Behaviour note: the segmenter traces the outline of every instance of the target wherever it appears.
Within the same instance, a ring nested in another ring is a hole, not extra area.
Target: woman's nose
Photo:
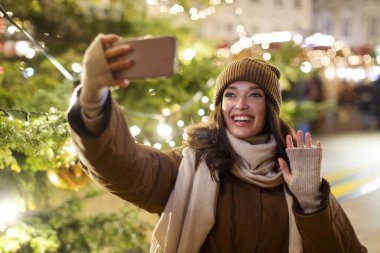
[[[244,110],[248,109],[248,105],[246,100],[245,98],[242,98],[238,99],[238,100],[235,107],[238,110]]]

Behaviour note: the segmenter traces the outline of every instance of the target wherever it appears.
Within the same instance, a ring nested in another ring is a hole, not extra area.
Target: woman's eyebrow
[[[251,90],[260,89],[261,91],[261,88],[260,87],[256,85],[253,85],[248,88]],[[231,89],[235,90],[238,88],[235,86],[229,86],[225,89],[228,90],[226,89]]]

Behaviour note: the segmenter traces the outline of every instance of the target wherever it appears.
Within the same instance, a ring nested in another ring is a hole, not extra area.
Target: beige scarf
[[[215,221],[215,211],[219,185],[212,177],[208,168],[204,160],[201,161],[197,169],[194,169],[195,163],[195,153],[191,148],[187,147],[182,150],[183,155],[183,159],[180,165],[176,183],[158,223],[153,233],[150,252],[155,253],[159,252],[172,253],[178,252],[195,253],[199,251],[213,226]],[[228,138],[232,146],[239,156],[243,157],[243,164],[240,166],[234,166],[232,173],[240,179],[252,184],[265,188],[270,188],[278,186],[284,182],[281,172],[275,172],[274,169],[275,164],[274,159],[276,152],[276,143],[272,135],[267,143],[254,145],[234,137],[227,131]],[[289,212],[289,253],[303,253],[300,235],[297,230],[292,211],[292,197],[285,191],[286,199]]]

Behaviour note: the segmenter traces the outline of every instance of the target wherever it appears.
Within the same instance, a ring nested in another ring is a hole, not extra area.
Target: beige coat
[[[136,144],[128,129],[122,113],[116,102],[109,97],[104,108],[104,123],[99,134],[90,134],[86,131],[80,115],[80,104],[75,104],[69,109],[68,117],[72,133],[72,137],[84,169],[90,176],[94,180],[103,186],[110,192],[152,213],[160,214],[163,210],[175,183],[178,170],[182,158],[181,150],[177,149],[163,152],[140,144]],[[248,184],[232,176],[222,187],[218,195],[215,224],[202,247],[201,252],[287,252],[289,235],[288,226],[288,211],[282,186],[270,189],[265,189]],[[322,190],[324,194],[324,199],[319,212],[311,214],[303,214],[297,205],[293,207],[296,223],[303,242],[304,252],[308,253],[317,252],[335,253],[344,252],[358,253],[367,251],[360,243],[347,217],[335,198],[331,195],[328,183],[324,180]]]

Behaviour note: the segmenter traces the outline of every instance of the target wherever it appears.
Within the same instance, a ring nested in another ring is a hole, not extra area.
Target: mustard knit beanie
[[[248,81],[257,84],[273,102],[275,107],[276,112],[279,114],[280,110],[281,100],[281,94],[279,80],[281,73],[279,69],[273,65],[263,60],[259,59],[247,58],[242,59],[234,62],[229,65],[221,72],[216,81],[214,100],[214,104],[215,106],[221,102],[223,93],[227,86],[232,83],[238,81]]]

